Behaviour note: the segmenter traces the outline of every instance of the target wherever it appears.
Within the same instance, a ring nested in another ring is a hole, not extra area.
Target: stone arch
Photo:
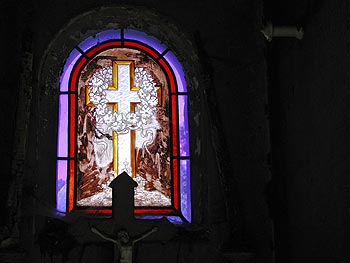
[[[152,10],[127,6],[114,6],[98,8],[82,14],[69,21],[66,26],[61,29],[48,46],[43,55],[38,69],[37,80],[37,88],[36,92],[39,98],[35,106],[38,117],[35,123],[36,128],[37,154],[36,158],[37,166],[37,181],[47,186],[41,191],[43,196],[47,196],[51,207],[55,207],[55,166],[57,133],[58,105],[58,97],[60,78],[65,61],[72,49],[85,39],[90,36],[109,29],[124,28],[132,29],[144,32],[155,37],[172,50],[182,65],[186,80],[189,94],[189,117],[191,152],[191,164],[192,184],[198,190],[192,191],[192,202],[200,204],[193,209],[193,222],[203,221],[207,208],[205,203],[206,197],[206,178],[208,170],[216,172],[216,162],[215,158],[208,162],[207,155],[202,153],[212,147],[208,110],[205,94],[209,84],[202,72],[197,52],[190,35],[178,29],[173,22]]]

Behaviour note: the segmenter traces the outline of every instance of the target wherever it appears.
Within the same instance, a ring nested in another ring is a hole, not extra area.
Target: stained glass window
[[[140,217],[151,218],[166,216],[175,223],[191,221],[190,174],[190,154],[188,116],[188,96],[185,78],[181,65],[173,52],[157,39],[142,32],[124,29],[104,31],[81,42],[68,56],[60,80],[56,191],[57,209],[61,211],[74,212],[88,212],[111,213],[112,193],[109,183],[124,170],[139,184],[135,189],[135,214]]]

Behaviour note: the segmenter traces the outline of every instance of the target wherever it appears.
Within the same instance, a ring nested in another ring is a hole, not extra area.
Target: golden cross
[[[134,61],[113,61],[112,74],[112,86],[108,87],[106,98],[108,99],[107,105],[112,107],[113,112],[123,111],[124,112],[135,112],[135,107],[140,101],[137,92],[140,88],[134,86]],[[125,147],[130,148],[130,162],[133,178],[136,174],[135,167],[135,131],[131,129],[130,133],[130,143],[124,143]],[[118,169],[118,133],[113,130],[113,169],[115,173],[115,177],[119,173]],[[86,106],[95,106],[90,100],[90,87],[86,85]],[[123,151],[120,151],[119,156],[123,155],[128,159]],[[122,134],[124,135],[119,135],[119,137],[124,137],[128,134]],[[127,142],[129,141],[127,138],[121,138]]]
[[[129,112],[134,113],[136,106],[140,101],[137,92],[140,88],[134,86],[134,79],[135,67],[133,61],[117,60],[119,61],[113,61],[112,72],[112,86],[108,87],[106,98],[108,99],[107,105],[112,107],[113,112]],[[135,130],[130,130],[130,135],[129,139],[126,138],[127,134],[117,135],[119,134],[113,130],[113,169],[115,173],[115,176],[119,174],[118,167],[118,161],[120,166],[122,162],[122,158],[130,159],[130,164],[132,172],[132,177],[136,177],[136,168],[135,161],[136,163],[135,148],[136,134]],[[90,86],[86,86],[86,105],[93,107],[94,105],[90,100]],[[124,141],[124,148],[130,148],[130,150],[124,151],[119,150],[119,157],[118,154],[118,137]],[[161,106],[161,90],[160,86],[156,86],[157,90],[158,102],[157,106]],[[130,152],[129,158],[124,155]]]

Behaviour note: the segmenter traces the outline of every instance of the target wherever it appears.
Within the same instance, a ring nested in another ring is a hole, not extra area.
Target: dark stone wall
[[[20,50],[20,38],[16,33],[19,26],[18,23],[18,15],[15,4],[9,3],[5,3],[0,6],[1,17],[0,18],[0,28],[2,36],[1,47],[3,51],[0,77],[2,84],[0,90],[0,95],[4,100],[0,107],[2,127],[0,134],[1,138],[3,138],[0,149],[1,162],[3,165],[0,174],[1,181],[0,188],[0,197],[1,201],[0,205],[0,209],[7,212],[6,202],[8,193],[9,183],[11,176],[11,164],[13,157],[13,134],[15,127],[15,122],[17,98],[17,88],[18,84],[16,76],[19,75],[20,69],[20,56],[18,51]],[[7,218],[1,217],[1,224],[7,223]]]
[[[209,113],[219,128],[218,135],[222,144],[211,156],[224,165],[225,200],[237,204],[237,210],[231,211],[238,224],[236,236],[230,236],[228,243],[231,250],[256,252],[256,262],[271,262],[272,243],[268,204],[274,224],[274,230],[276,262],[348,262],[349,238],[349,191],[350,187],[349,174],[349,81],[349,18],[350,6],[347,1],[318,0],[298,1],[231,1],[223,5],[213,1],[155,1],[119,1],[119,3],[154,8],[196,39],[202,65],[206,70],[212,89],[208,90]],[[71,18],[95,7],[111,4],[116,1],[17,1],[8,1],[0,3],[0,20],[2,53],[1,66],[1,104],[2,128],[0,193],[1,225],[8,223],[6,202],[8,189],[13,175],[12,165],[18,95],[18,77],[21,72],[24,32],[33,32],[34,71],[38,68],[43,52],[56,34]],[[263,21],[271,20],[275,25],[292,25],[303,26],[305,34],[303,41],[289,39],[275,39],[270,43],[265,42],[259,31]],[[209,174],[208,203],[210,207],[207,219],[218,224],[225,221],[221,215],[223,197],[217,190],[223,187]],[[169,251],[170,257],[185,258],[190,252],[198,260],[212,259],[202,251],[208,251],[207,244],[198,243],[192,250],[189,245],[178,253],[178,247],[169,243],[163,247],[163,251]],[[35,163],[36,141],[28,138],[29,163]],[[225,228],[216,227],[214,239],[218,240],[226,238]],[[23,231],[34,240],[32,222],[28,222]],[[97,252],[92,256],[89,251],[85,256],[98,260]],[[30,115],[35,121],[38,117],[34,109]],[[38,101],[40,97],[33,97],[33,105]],[[34,169],[26,165],[25,170]],[[270,181],[270,168],[273,173]],[[102,253],[108,253],[100,248]]]
[[[273,204],[276,239],[276,253],[277,262],[349,262],[349,187],[350,183],[349,174],[349,140],[348,135],[350,130],[349,91],[349,66],[350,62],[349,49],[350,34],[349,27],[350,23],[349,16],[350,6],[348,2],[340,1],[286,1],[282,4],[275,1],[270,1],[265,7],[269,16],[275,24],[285,24],[303,26],[305,32],[303,41],[284,39],[276,39],[268,46],[269,83],[273,171]]]
[[[269,159],[270,147],[268,113],[266,43],[260,31],[264,18],[262,1],[233,1],[223,4],[213,1],[153,1],[121,1],[117,3],[150,8],[161,14],[185,33],[190,36],[197,50],[203,74],[208,87],[202,100],[207,100],[208,106],[200,109],[206,127],[213,130],[206,140],[212,143],[205,149],[209,168],[204,181],[205,187],[195,191],[205,199],[206,211],[200,224],[210,226],[211,233],[208,242],[189,240],[179,249],[179,243],[156,244],[147,249],[153,251],[163,246],[162,255],[168,250],[171,258],[166,261],[175,262],[205,262],[223,262],[223,252],[254,252],[256,262],[271,262],[273,254],[273,241],[271,220],[269,216],[266,193],[267,184],[271,178]],[[0,179],[3,193],[0,202],[4,210],[6,206],[6,190],[15,174],[11,167],[12,158],[8,155],[17,144],[14,137],[15,123],[14,116],[17,109],[24,109],[16,105],[21,86],[17,79],[28,42],[33,54],[33,97],[31,101],[29,132],[20,136],[27,136],[25,148],[27,153],[25,171],[26,177],[23,183],[25,187],[24,196],[28,197],[24,206],[25,213],[33,213],[32,206],[35,206],[32,196],[37,195],[52,203],[52,196],[46,197],[45,191],[51,192],[53,177],[38,174],[34,171],[46,170],[35,166],[44,166],[50,164],[37,162],[37,157],[46,154],[50,156],[55,150],[51,147],[55,142],[39,153],[36,134],[40,133],[40,124],[51,120],[42,120],[38,106],[41,102],[43,89],[38,85],[38,74],[44,53],[55,36],[63,28],[76,16],[92,9],[113,4],[116,5],[115,1],[102,0],[98,1],[41,1],[20,1],[3,5],[3,14],[13,14],[13,18],[2,17],[1,32],[10,36],[4,42],[9,53],[16,55],[16,60],[10,60],[14,67],[2,60],[4,72],[1,76],[7,84],[2,87],[1,94],[9,99],[4,100],[4,123],[11,123],[11,128],[2,131],[9,140],[1,149],[4,160],[4,176]],[[33,251],[28,260],[40,261],[38,247],[34,242],[37,234],[45,219],[39,216],[28,216],[22,227],[25,244],[31,242]],[[98,259],[101,252],[89,250],[89,260]],[[216,245],[223,243],[219,254],[215,251]],[[89,28],[81,28],[82,35],[87,32]],[[140,249],[140,255],[144,255],[146,250]],[[6,224],[8,220],[5,216],[2,223]],[[154,251],[151,258],[157,258]],[[27,32],[33,37],[28,39]],[[5,21],[14,21],[7,25]],[[282,243],[290,239],[284,238]],[[208,133],[203,131],[199,135]]]

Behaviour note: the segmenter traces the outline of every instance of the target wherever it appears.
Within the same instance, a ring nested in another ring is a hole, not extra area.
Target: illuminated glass
[[[68,95],[66,94],[61,94],[59,97],[59,115],[58,132],[58,136],[57,153],[58,157],[67,157],[68,155],[67,142],[68,144],[68,132],[67,134],[68,128]]]
[[[121,172],[125,171],[139,184],[135,191],[135,214],[139,217],[148,218],[166,216],[174,223],[191,222],[190,167],[190,153],[188,119],[187,115],[188,99],[186,83],[181,65],[173,53],[167,49],[165,45],[153,37],[135,30],[108,30],[85,39],[69,55],[61,75],[59,106],[57,181],[57,210],[70,212],[76,210],[110,213],[112,199],[111,190],[108,185]]]
[[[57,163],[57,177],[56,184],[57,210],[63,212],[67,211],[66,210],[66,202],[67,188],[66,190],[67,184],[67,160],[58,160]]]

